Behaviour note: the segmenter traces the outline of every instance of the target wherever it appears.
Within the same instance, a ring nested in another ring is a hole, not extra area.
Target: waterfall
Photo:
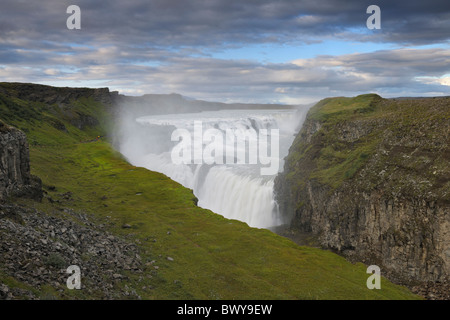
[[[145,116],[136,119],[134,125],[124,132],[126,136],[120,146],[120,151],[128,159],[131,164],[162,173],[186,187],[191,189],[199,200],[198,205],[231,219],[235,219],[245,222],[251,227],[268,228],[282,224],[283,220],[278,211],[278,207],[273,195],[273,186],[276,173],[282,169],[283,161],[294,138],[295,131],[306,114],[306,110],[283,109],[281,110],[224,110],[195,113]],[[265,163],[248,160],[265,154],[257,153],[261,148],[261,138],[256,133],[276,129],[278,134],[276,143],[277,153],[273,152],[274,142],[267,137],[269,153]],[[181,141],[193,149],[184,150],[184,155],[191,159],[191,163],[175,164],[173,151],[178,141],[181,146]],[[176,141],[173,140],[173,134],[178,129],[183,134],[194,138],[211,131],[216,135],[213,140],[199,142],[185,137]],[[212,146],[213,142],[223,147],[223,156],[219,149],[214,149],[215,163],[207,163],[200,161],[206,151],[208,143]],[[279,164],[277,171],[270,175],[263,175],[261,170],[274,160]],[[237,135],[243,132],[255,133],[248,136],[244,143],[240,144],[233,139],[229,139],[230,132]],[[226,151],[234,151],[231,157]],[[278,159],[273,159],[275,153]]]

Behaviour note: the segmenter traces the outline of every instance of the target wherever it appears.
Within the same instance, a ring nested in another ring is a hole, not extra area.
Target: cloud
[[[332,95],[352,95],[365,92],[375,92],[388,96],[404,94],[415,95],[443,94],[448,92],[450,58],[448,46],[450,35],[450,3],[446,0],[418,1],[376,1],[381,8],[382,30],[372,32],[366,29],[366,9],[373,1],[299,0],[244,0],[177,0],[127,1],[111,0],[106,2],[78,0],[77,5],[81,7],[82,30],[70,30],[66,28],[67,8],[72,2],[56,0],[35,1],[3,0],[0,6],[0,75],[4,81],[43,82],[62,85],[76,83],[109,86],[126,94],[165,93],[176,92],[203,99],[227,101],[266,102],[309,101]],[[255,44],[309,43],[332,40],[390,43],[388,49],[372,52],[341,55],[321,55],[308,59],[298,59],[288,63],[264,63],[242,59],[238,56],[228,60],[214,58],[209,52]],[[414,49],[414,45],[439,44],[431,49]]]
[[[250,1],[230,0],[187,0],[181,2],[177,0],[130,1],[112,0],[105,2],[96,2],[85,0],[76,1],[82,12],[82,32],[72,32],[66,28],[68,1],[50,0],[32,2],[28,1],[2,0],[0,14],[0,38],[5,39],[29,38],[59,42],[66,41],[68,37],[73,37],[73,41],[78,41],[102,44],[116,44],[154,46],[203,46],[224,45],[228,43],[307,41],[320,36],[346,35],[352,37],[354,29],[364,29],[367,17],[366,8],[372,3],[368,1],[352,0],[348,1],[338,0],[285,0],[281,1],[265,0]],[[445,42],[449,41],[450,19],[450,3],[446,0],[420,1],[395,1],[377,0],[382,12],[382,33],[365,33],[360,40],[418,44]]]
[[[398,49],[381,51],[370,53],[335,56],[319,56],[314,58],[298,60],[291,63],[279,64],[259,64],[247,61],[225,61],[213,59],[185,59],[174,61],[172,65],[159,68],[153,76],[160,80],[160,84],[170,84],[172,90],[185,92],[187,95],[201,87],[203,92],[219,92],[226,97],[230,97],[234,94],[249,99],[267,98],[271,96],[274,101],[283,101],[286,95],[300,99],[305,96],[317,99],[336,94],[347,94],[352,95],[368,92],[376,92],[385,96],[395,96],[407,90],[412,95],[428,95],[432,93],[441,92],[445,93],[447,89],[442,86],[446,80],[419,83],[416,77],[440,77],[449,72],[449,66],[450,50],[438,49]]]
[[[450,49],[407,49],[383,50],[367,53],[348,54],[339,56],[323,55],[312,58],[295,60],[289,63],[263,63],[246,60],[227,60],[201,56],[194,57],[181,55],[162,50],[151,51],[137,50],[129,61],[128,53],[117,47],[111,46],[98,48],[76,47],[77,54],[60,55],[50,52],[46,55],[39,55],[24,66],[19,63],[11,63],[0,69],[0,76],[11,81],[28,81],[35,82],[50,81],[55,85],[83,81],[110,87],[123,93],[138,95],[146,93],[170,93],[175,92],[201,99],[229,102],[288,102],[308,103],[328,96],[343,95],[353,95],[370,92],[375,92],[387,97],[406,94],[420,96],[448,92],[448,78],[450,62]],[[152,60],[159,62],[153,65],[140,62]]]

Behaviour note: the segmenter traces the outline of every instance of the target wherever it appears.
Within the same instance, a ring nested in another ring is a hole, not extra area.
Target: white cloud
[[[438,84],[444,86],[450,86],[450,76],[435,77],[431,77],[424,76],[420,77],[415,77],[415,81],[416,80],[419,82],[426,84]]]
[[[76,3],[82,8],[82,29],[78,32],[69,32],[65,26],[67,4],[55,0],[33,3],[3,0],[0,16],[0,75],[3,81],[77,83],[89,85],[107,84],[113,89],[128,94],[161,93],[176,92],[197,98],[222,101],[279,102],[312,100],[334,95],[352,95],[375,91],[386,96],[443,94],[447,93],[450,80],[450,51],[448,46],[450,21],[447,11],[439,9],[448,5],[448,0],[435,0],[435,7],[423,1],[410,6],[410,1],[395,2],[382,0],[379,4],[382,9],[382,33],[354,32],[365,25],[366,13],[359,0],[344,1],[318,0],[243,1],[233,0],[184,1],[182,6],[178,0],[155,0],[149,5],[144,2],[135,0],[126,1],[110,0],[107,5],[85,0]],[[426,49],[388,49],[376,52],[341,55],[321,55],[308,59],[298,59],[288,63],[264,63],[242,60],[238,55],[228,60],[211,58],[206,53],[232,47],[242,48],[246,44],[261,44],[280,45],[293,42],[326,41],[337,37],[342,40],[354,41],[355,37],[362,41],[388,42],[396,44],[441,43],[440,48]]]
[[[154,65],[143,65],[140,58],[134,63],[133,59],[123,62],[124,51],[114,47],[87,49],[83,48],[79,55],[42,55],[43,59],[27,66],[16,64],[7,65],[0,69],[0,76],[9,81],[61,83],[74,82],[106,85],[125,94],[138,95],[149,93],[170,93],[175,92],[201,99],[221,101],[304,103],[330,96],[341,95],[356,95],[361,93],[376,92],[387,97],[400,95],[428,95],[432,92],[447,92],[449,84],[448,65],[447,60],[450,55],[450,50],[438,49],[407,50],[403,49],[379,51],[370,53],[335,56],[319,56],[314,58],[296,60],[291,63],[268,64],[239,60],[225,60],[201,57],[165,57],[162,63]],[[157,56],[163,53],[148,53],[137,51],[137,57]],[[131,56],[133,51],[127,51]]]

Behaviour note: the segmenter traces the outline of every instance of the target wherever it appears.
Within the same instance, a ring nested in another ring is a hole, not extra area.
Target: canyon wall
[[[325,99],[311,109],[302,129],[296,138],[286,159],[284,171],[275,181],[276,198],[283,213],[290,218],[291,229],[315,235],[322,246],[340,253],[352,260],[380,266],[384,275],[405,284],[432,282],[438,283],[447,282],[450,272],[450,222],[449,207],[450,199],[449,140],[450,98],[384,99],[376,95],[365,95],[352,98]]]

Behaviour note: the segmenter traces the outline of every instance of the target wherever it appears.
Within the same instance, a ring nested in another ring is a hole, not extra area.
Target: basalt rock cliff
[[[30,162],[28,142],[25,134],[21,131],[13,127],[7,125],[0,120],[0,201],[12,196],[23,196],[32,198],[38,200],[42,198],[41,180],[37,177],[30,174]]]
[[[365,95],[354,98],[325,99],[310,109],[306,121],[291,147],[285,163],[284,172],[278,176],[275,182],[275,192],[280,208],[290,222],[290,228],[315,236],[321,246],[338,252],[352,260],[380,266],[382,274],[397,282],[413,286],[430,283],[448,299],[450,266],[450,170],[448,165],[450,157],[450,98],[384,99],[376,95]]]

